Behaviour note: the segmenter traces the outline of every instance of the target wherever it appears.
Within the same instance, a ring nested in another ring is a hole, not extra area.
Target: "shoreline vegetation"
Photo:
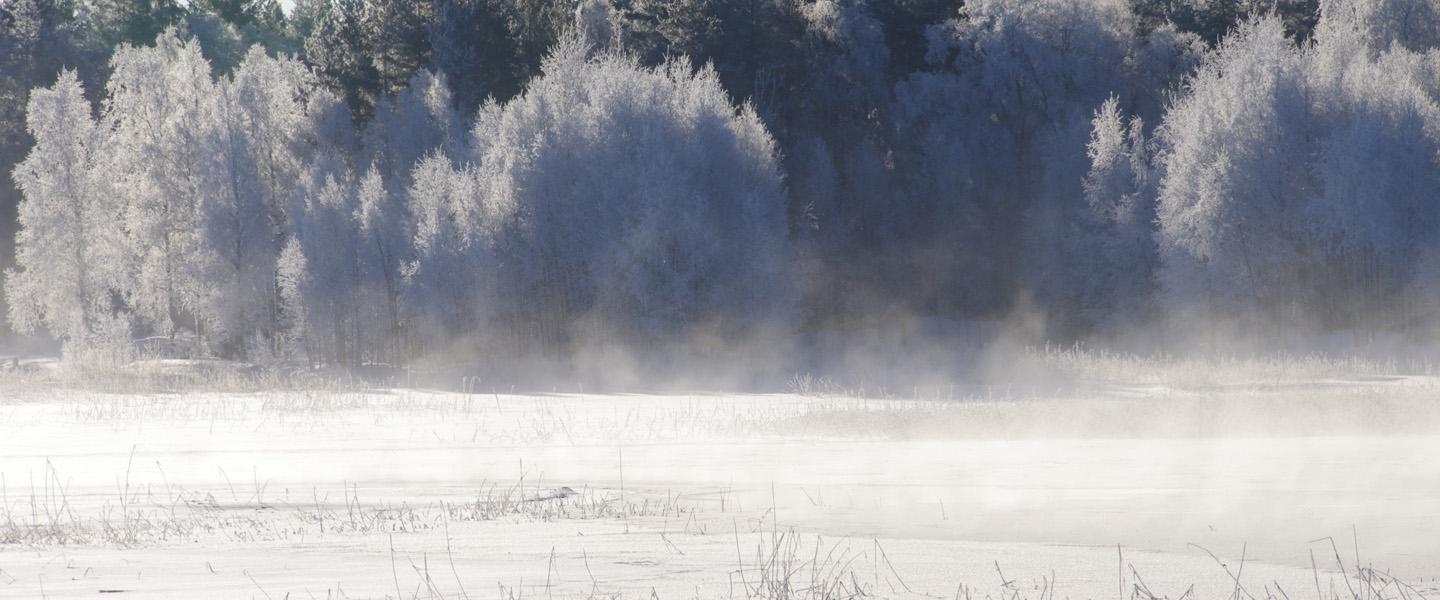
[[[6,324],[18,334],[52,340],[73,363],[127,363],[141,357],[358,367],[541,360],[591,371],[635,370],[677,352],[694,357],[683,365],[778,377],[815,371],[845,344],[906,337],[924,348],[1004,339],[1174,355],[1323,351],[1371,353],[1377,344],[1433,345],[1440,313],[1440,220],[1428,218],[1440,177],[1440,9],[1427,0],[1285,0],[1278,2],[1079,0],[653,2],[649,0],[344,0],[298,3],[288,15],[273,0],[128,3],[18,0],[0,10],[0,169],[12,179],[14,258],[4,277]],[[673,369],[661,359],[647,376]]]

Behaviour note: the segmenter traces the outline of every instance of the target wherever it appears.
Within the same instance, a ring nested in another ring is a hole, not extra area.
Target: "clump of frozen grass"
[[[980,587],[960,583],[949,596],[910,588],[886,555],[881,543],[874,541],[868,550],[856,551],[848,539],[830,543],[815,535],[812,542],[792,531],[776,531],[761,538],[748,558],[736,537],[737,568],[729,573],[728,591],[712,590],[710,596],[698,594],[689,598],[714,597],[749,600],[849,600],[902,597],[952,597],[958,600],[1054,600],[1062,594],[1053,576],[1041,576],[1033,585],[1008,576],[997,561],[994,568],[998,584]],[[1314,590],[1285,590],[1279,583],[1247,580],[1244,555],[1234,564],[1210,554],[1232,584],[1226,600],[1293,600],[1300,597],[1322,600],[1426,600],[1428,592],[1374,568],[1346,565],[1330,537],[1312,542],[1334,552],[1334,561],[1323,574],[1318,564],[1313,565]],[[453,553],[447,545],[445,555],[433,561],[427,556],[403,566],[392,554],[392,566],[397,572],[397,599],[473,598],[455,565]],[[630,597],[651,600],[662,598],[655,590],[634,594],[603,590],[586,558],[586,570],[591,580],[589,591],[555,591],[556,585],[548,579],[554,572],[555,552],[552,548],[544,588],[547,597],[619,600]],[[1127,563],[1121,551],[1118,572],[1109,574],[1117,583],[1120,600],[1171,600],[1172,596],[1151,588],[1133,564]],[[502,600],[524,600],[524,585],[510,586],[503,582],[494,583]],[[399,573],[404,572],[409,580],[411,570],[417,583],[410,593],[399,591]],[[1195,585],[1191,585],[1172,600],[1196,600]],[[455,591],[447,593],[444,585],[453,579]]]
[[[446,516],[455,521],[489,521],[507,519],[547,522],[562,520],[620,519],[646,517],[683,518],[694,510],[680,505],[678,495],[661,500],[645,498],[638,501],[623,499],[617,495],[596,492],[588,488],[577,491],[567,487],[554,490],[538,490],[529,494],[521,487],[500,488],[492,485],[472,502],[458,503],[441,503]]]
[[[833,397],[837,396],[852,397],[867,397],[867,391],[862,387],[848,387],[840,384],[832,378],[825,376],[819,376],[809,373],[798,373],[791,376],[786,385],[786,390],[790,393],[802,396],[819,397]]]
[[[32,480],[27,496],[14,498],[8,485],[0,496],[0,546],[19,546],[37,548],[101,544],[122,549],[172,541],[192,541],[202,537],[218,537],[228,541],[247,541],[282,538],[288,530],[274,516],[274,508],[263,501],[263,488],[258,488],[251,500],[227,506],[221,504],[211,495],[165,487],[161,494],[152,486],[131,486],[129,472],[117,480],[115,495],[89,507],[91,514],[81,514],[83,508],[74,504],[52,465],[47,462],[44,479],[38,488]]]
[[[252,493],[243,498],[231,488],[228,503],[211,492],[129,485],[129,474],[118,480],[116,494],[85,515],[72,503],[59,476],[48,464],[44,480],[23,498],[11,498],[8,486],[0,496],[0,546],[47,547],[97,545],[126,548],[178,541],[217,540],[228,543],[280,541],[319,535],[357,535],[411,533],[440,530],[451,522],[507,521],[520,522],[551,522],[563,520],[614,520],[649,517],[683,519],[693,516],[695,509],[682,504],[678,495],[662,499],[628,497],[608,491],[590,489],[548,488],[526,484],[523,479],[511,485],[482,484],[473,500],[458,502],[391,503],[382,501],[362,501],[358,488],[347,488],[342,503],[335,504],[315,491],[309,501],[267,499],[264,485],[257,482]]]
[[[932,590],[913,590],[906,583],[877,540],[866,550],[856,551],[848,539],[830,543],[815,535],[812,542],[793,531],[777,531],[761,536],[752,555],[746,556],[736,535],[736,569],[730,571],[728,590],[711,590],[707,596],[699,590],[691,598],[714,597],[749,600],[853,600],[904,597],[954,598],[958,600],[1054,600],[1062,595],[1053,575],[1040,577],[1033,585],[1008,576],[997,561],[994,570],[998,583],[991,587],[959,584],[951,594],[941,595]],[[1227,600],[1293,600],[1300,597],[1322,600],[1426,600],[1428,592],[1384,572],[1354,564],[1346,565],[1331,538],[1313,541],[1334,552],[1334,564],[1327,565],[1325,573],[1313,564],[1314,590],[1286,590],[1277,582],[1246,580],[1245,557],[1232,564],[1210,553],[1231,583],[1229,596],[1213,596]],[[472,598],[450,548],[433,560],[428,556],[404,564],[395,558],[392,542],[392,568],[396,574],[396,598],[415,600],[442,598]],[[634,594],[604,589],[585,558],[589,590],[562,590],[549,578],[554,575],[556,551],[552,548],[544,588],[546,597],[582,598],[586,600],[661,599],[655,590]],[[1172,596],[1151,588],[1133,564],[1127,563],[1121,551],[1118,572],[1112,572],[1121,600],[1171,600]],[[503,581],[494,583],[502,600],[524,600],[524,584],[512,586]],[[1195,585],[1191,585],[1172,600],[1196,600]],[[417,581],[411,592],[401,591],[400,580]]]
[[[64,545],[88,541],[69,501],[66,487],[62,483],[48,459],[39,490],[31,479],[28,497],[18,503],[24,505],[28,503],[28,511],[18,512],[11,503],[8,479],[0,473],[0,545],[11,544],[21,544],[34,545],[34,543]]]
[[[224,423],[231,426],[251,423],[258,429],[309,418],[318,426],[342,428],[350,418],[370,426],[376,415],[391,415],[395,427],[424,423],[427,436],[436,428],[452,442],[506,444],[545,442],[567,444],[749,438],[759,434],[785,436],[788,432],[771,426],[815,413],[857,410],[879,405],[874,400],[844,396],[804,397],[789,395],[767,396],[503,396],[491,394],[466,394],[399,389],[358,391],[274,390],[241,393],[121,394],[66,390],[29,410],[36,415],[53,416],[81,424]]]
[[[1100,385],[1056,391],[990,387],[967,396],[906,399],[843,396],[681,397],[591,397],[501,396],[397,390],[353,392],[303,390],[224,394],[165,394],[131,395],[66,392],[59,402],[25,408],[26,418],[58,418],[85,425],[221,423],[229,430],[267,434],[302,422],[333,431],[380,427],[375,415],[386,416],[381,436],[392,437],[411,432],[446,443],[531,444],[651,443],[680,440],[781,439],[948,439],[1098,435],[1126,437],[1352,433],[1373,431],[1440,432],[1439,380],[1420,378],[1400,381],[1320,381],[1287,385],[1238,384],[1194,389],[1155,385]]]
[[[812,544],[806,544],[794,530],[782,531],[776,529],[767,537],[763,532],[748,563],[741,553],[738,535],[736,539],[737,569],[730,574],[730,595],[751,600],[849,600],[874,597],[884,569],[883,579],[893,594],[910,591],[889,561],[878,541],[874,543],[871,553],[856,552],[843,540],[828,545],[817,535]],[[862,563],[874,567],[874,577],[861,577],[859,570]]]
[[[402,391],[392,392],[310,390],[270,390],[250,392],[162,393],[108,393],[79,390],[63,390],[60,405],[62,415],[78,423],[147,422],[179,422],[225,420],[237,420],[268,415],[325,415],[348,411],[377,410],[403,412],[442,412],[446,414],[467,414],[474,411],[475,401],[459,397],[434,397]]]
[[[106,394],[208,393],[238,393],[272,391],[321,391],[342,392],[381,388],[406,387],[413,383],[413,374],[407,370],[371,365],[355,369],[333,368],[314,368],[297,364],[280,363],[261,366],[242,362],[214,359],[149,359],[126,362],[85,363],[73,360],[40,359],[28,360],[9,359],[0,363],[0,392],[19,394],[62,390]]]
[[[315,525],[319,532],[338,534],[359,534],[427,531],[441,528],[452,522],[510,521],[523,522],[551,522],[563,520],[612,520],[647,517],[684,518],[695,510],[680,504],[678,496],[661,501],[648,498],[632,500],[613,493],[589,489],[527,487],[522,480],[512,485],[482,484],[475,498],[464,502],[439,502],[418,506],[408,504],[362,503],[357,492],[348,493],[343,506],[329,506],[318,498],[312,506],[298,506],[300,521]]]
[[[1310,541],[1310,558],[1314,584],[1314,597],[1320,600],[1427,600],[1424,591],[1388,573],[1363,565],[1357,538],[1354,544],[1353,562],[1347,565],[1333,536]],[[1227,600],[1292,600],[1291,593],[1308,595],[1309,590],[1285,590],[1278,581],[1258,582],[1245,580],[1246,548],[1242,548],[1238,563],[1228,562],[1209,550],[1196,544],[1189,546],[1208,555],[1234,585]],[[1128,600],[1168,600],[1168,596],[1159,595],[1148,586],[1134,566],[1125,562],[1121,552],[1120,561],[1119,581],[1122,597],[1128,592]],[[1327,570],[1337,570],[1341,582],[1337,585],[1333,571],[1325,573],[1326,585],[1322,586],[1322,563]],[[1195,593],[1193,584],[1177,600],[1193,600]],[[1321,549],[1321,559],[1317,560],[1316,547]]]
[[[150,360],[135,362],[109,369],[77,368],[64,371],[61,383],[77,388],[102,392],[135,394],[189,392],[251,392],[277,390],[349,391],[364,387],[361,382],[340,372],[325,374],[305,368],[263,368],[248,364],[218,360]]]
[[[1164,387],[1096,386],[1092,388],[1049,391],[1000,390],[996,395],[973,396],[953,401],[841,399],[807,405],[803,411],[752,424],[751,436],[811,439],[907,440],[912,439],[1033,439],[1060,436],[1097,436],[1122,438],[1323,435],[1379,432],[1394,433],[1428,433],[1440,431],[1440,403],[1434,402],[1440,381],[1410,382],[1315,382],[1285,386],[1237,385],[1191,389]]]
[[[1409,375],[1440,376],[1440,367],[1423,355],[1400,360],[1393,358],[1377,359],[1355,356],[1334,356],[1322,354],[1281,354],[1178,356],[1166,354],[1142,355],[1077,345],[1029,347],[1017,356],[1007,358],[1006,375],[1084,382],[1105,382],[1132,385],[1161,385],[1189,389],[1199,389],[1229,386],[1281,386],[1350,379],[1358,380]]]
[[[936,596],[909,588],[877,539],[868,552],[854,552],[849,544],[837,543],[827,547],[819,537],[808,549],[794,532],[774,532],[757,545],[754,560],[747,564],[742,560],[731,578],[731,596],[755,600],[807,600],[913,596]],[[1279,582],[1246,580],[1246,558],[1243,548],[1238,561],[1228,561],[1199,546],[1191,546],[1211,557],[1232,585],[1228,600],[1291,600],[1303,595],[1321,600],[1427,600],[1427,592],[1391,574],[1363,564],[1357,543],[1348,565],[1333,537],[1312,540],[1313,597],[1308,590],[1285,590]],[[1018,580],[1007,576],[998,562],[994,565],[999,588],[982,596],[999,600],[1055,600],[1059,591],[1053,576],[1041,576],[1035,585],[1019,585]],[[1119,550],[1117,581],[1122,600],[1168,600],[1172,597],[1151,588],[1134,565],[1126,562],[1123,550]],[[977,589],[962,583],[955,589],[953,598],[972,600]],[[1195,600],[1195,585],[1190,586],[1174,600]],[[1320,549],[1322,558],[1317,560],[1315,549]],[[737,535],[737,558],[741,557]],[[741,594],[734,593],[738,582]]]

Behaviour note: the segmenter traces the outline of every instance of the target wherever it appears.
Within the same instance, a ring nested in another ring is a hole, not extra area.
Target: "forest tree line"
[[[1047,339],[1093,339],[1153,326],[1177,331],[1221,317],[1259,335],[1342,330],[1428,334],[1440,308],[1440,6],[1432,0],[481,0],[298,0],[288,13],[272,0],[8,0],[0,4],[0,168],[13,174],[14,256],[4,284],[9,327],[56,336],[76,356],[117,356],[142,337],[191,340],[190,352],[252,361],[395,362],[451,350],[558,356],[588,341],[639,347],[674,341],[722,345],[763,331],[802,335],[861,327],[881,313],[938,319],[1002,319],[1021,310],[1042,315]]]

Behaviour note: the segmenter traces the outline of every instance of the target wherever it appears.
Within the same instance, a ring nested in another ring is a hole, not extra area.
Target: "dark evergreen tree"
[[[712,64],[733,101],[752,99],[761,115],[771,118],[783,94],[800,74],[799,47],[805,31],[805,22],[798,3],[787,0],[634,0],[618,3],[628,28],[624,36],[626,48],[637,53],[646,63],[656,64],[670,57],[687,56],[696,64]]]
[[[332,0],[293,0],[287,21],[290,36],[298,40],[303,49],[303,44],[325,19],[334,4]]]
[[[517,61],[515,42],[510,35],[509,25],[514,17],[513,5],[492,0],[436,0],[433,17],[428,30],[431,49],[431,67],[444,76],[452,88],[457,108],[472,114],[487,96],[507,99],[517,93],[520,84],[529,73]]]
[[[876,0],[866,4],[868,12],[883,25],[884,35],[891,53],[894,75],[900,76],[923,68],[928,47],[927,28],[957,16],[961,7],[966,3],[962,0]]]
[[[151,45],[161,32],[181,21],[185,14],[185,8],[176,0],[77,0],[76,15],[82,22],[89,38],[87,42],[95,49],[108,55],[110,50],[122,43],[134,45]]]
[[[1138,18],[1141,28],[1148,31],[1168,23],[1173,24],[1178,30],[1197,34],[1213,46],[1251,14],[1274,12],[1280,17],[1289,35],[1296,40],[1309,40],[1319,18],[1319,0],[1128,0]]]
[[[357,121],[362,123],[369,118],[380,98],[403,88],[413,74],[428,62],[430,53],[429,30],[432,7],[429,1],[385,0],[337,0],[323,11],[324,15],[304,42],[305,59],[322,83],[345,99]]]

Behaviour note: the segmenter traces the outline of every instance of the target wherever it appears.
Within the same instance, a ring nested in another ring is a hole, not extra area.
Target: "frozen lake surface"
[[[442,597],[489,596],[501,588],[570,597],[606,592],[669,597],[729,597],[775,535],[794,536],[805,559],[836,553],[855,557],[847,565],[880,595],[954,595],[963,584],[976,594],[1112,598],[1142,580],[1156,595],[1218,597],[1231,595],[1235,582],[1206,550],[1237,570],[1250,593],[1261,598],[1276,582],[1293,596],[1317,594],[1314,553],[1321,587],[1344,586],[1327,536],[1334,536],[1345,561],[1392,572],[1424,590],[1440,572],[1440,435],[1418,426],[1402,433],[1350,431],[1161,436],[1110,431],[1033,435],[1012,414],[1058,403],[1053,418],[1064,419],[1078,399],[987,403],[894,402],[785,395],[723,396],[470,395],[408,391],[363,393],[140,394],[26,391],[0,405],[0,465],[9,522],[85,530],[134,519],[199,521],[197,505],[222,526],[183,528],[124,547],[102,540],[0,545],[0,597],[85,597],[107,588],[151,596],[189,597],[198,588],[224,597]],[[424,507],[464,504],[497,487],[536,499],[561,486],[638,506],[599,518],[508,518],[453,523]],[[332,525],[356,511],[420,512],[364,530]],[[909,415],[941,427],[899,426]],[[968,423],[948,436],[943,424]]]

